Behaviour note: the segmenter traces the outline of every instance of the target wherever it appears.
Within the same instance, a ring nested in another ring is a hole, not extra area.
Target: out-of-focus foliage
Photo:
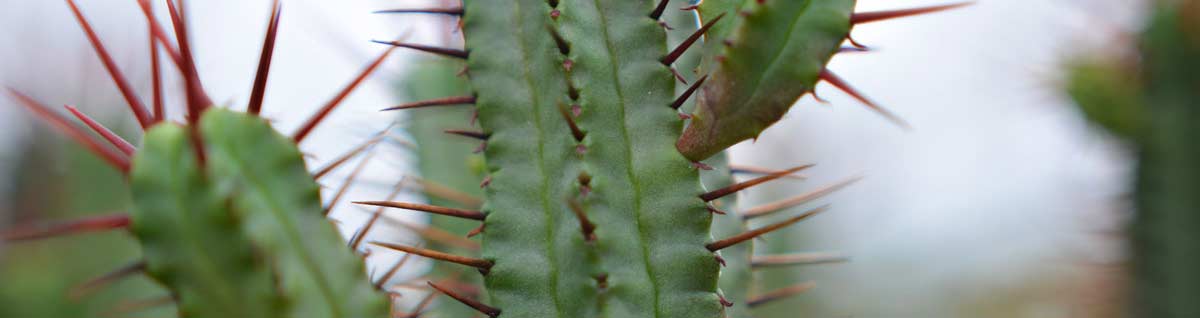
[[[77,299],[68,296],[72,287],[138,260],[140,255],[135,241],[124,232],[113,231],[34,241],[9,243],[0,259],[0,317],[27,317],[50,318],[100,317],[106,314],[116,314],[138,302],[166,296],[166,292],[148,279],[136,275]],[[81,147],[55,134],[44,127],[38,127],[19,151],[20,158],[13,166],[12,193],[3,217],[13,218],[9,224],[21,224],[50,221],[126,210],[129,206],[129,195],[121,175]],[[171,317],[174,309],[168,305],[138,311],[136,317]]]
[[[1200,0],[1156,1],[1148,24],[1130,50],[1135,58],[1112,62],[1108,65],[1077,67],[1069,87],[1082,108],[1093,120],[1128,140],[1138,156],[1137,174],[1133,200],[1137,209],[1131,229],[1134,283],[1131,317],[1200,317],[1200,302],[1195,301],[1200,292],[1200,208],[1200,142],[1200,41]]]

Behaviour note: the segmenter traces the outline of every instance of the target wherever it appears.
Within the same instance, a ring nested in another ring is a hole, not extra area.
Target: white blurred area
[[[817,280],[819,288],[803,297],[812,317],[1083,317],[1074,287],[1087,286],[1094,266],[1120,261],[1119,245],[1105,235],[1120,223],[1111,199],[1123,193],[1127,160],[1109,140],[1089,127],[1060,92],[1060,70],[1064,61],[1097,47],[1130,24],[1137,11],[1133,0],[984,0],[975,6],[952,12],[862,26],[854,31],[854,38],[878,51],[837,57],[830,68],[877,101],[911,121],[916,130],[905,132],[826,84],[817,91],[832,104],[823,106],[807,96],[780,124],[766,131],[756,142],[735,146],[735,163],[781,168],[803,163],[818,163],[809,181],[778,184],[752,191],[748,201],[765,202],[862,172],[868,179],[826,199],[835,209],[798,226],[800,250],[836,250],[854,258],[850,263],[804,269],[797,278]],[[419,5],[411,1],[344,1],[286,0],[263,114],[287,133],[332,96],[385,47],[368,40],[395,38],[409,31],[414,42],[435,43],[448,28],[429,17],[370,14],[371,10]],[[129,114],[63,1],[0,0],[0,83],[27,92],[50,106],[70,103],[110,121]],[[245,108],[269,11],[269,1],[188,0],[190,26],[202,82],[215,103]],[[398,51],[302,145],[316,167],[394,121],[394,116],[376,110],[399,102],[394,91],[407,58],[419,53]],[[77,0],[144,101],[150,100],[145,24],[133,0]],[[383,197],[413,164],[399,145],[385,145],[346,201]],[[36,122],[8,98],[0,98],[0,148],[9,150]],[[860,0],[859,10],[901,8],[944,3],[940,0]],[[343,204],[334,212],[348,236],[367,214]],[[322,183],[332,190],[338,188],[349,166]],[[179,91],[173,66],[163,61],[171,91]],[[181,116],[182,103],[177,95],[169,99],[173,118]],[[389,231],[375,237],[406,242],[415,239]],[[9,165],[13,152],[0,150],[0,164]],[[380,255],[381,262],[390,262],[393,255]],[[167,22],[160,4],[160,20]]]

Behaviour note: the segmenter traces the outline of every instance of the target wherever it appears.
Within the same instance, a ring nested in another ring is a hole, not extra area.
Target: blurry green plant
[[[1130,317],[1200,317],[1200,302],[1195,301],[1200,290],[1200,231],[1195,230],[1200,224],[1200,149],[1200,91],[1200,1],[1191,0],[1151,1],[1152,7],[1146,26],[1122,52],[1108,56],[1096,56],[1071,66],[1067,89],[1089,119],[1128,142],[1137,156],[1137,174],[1133,200],[1136,210],[1130,230],[1133,251],[1132,260],[1134,281]]]

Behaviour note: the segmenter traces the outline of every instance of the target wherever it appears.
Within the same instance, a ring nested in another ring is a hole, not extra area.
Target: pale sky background
[[[769,200],[862,172],[868,179],[828,199],[836,209],[801,225],[807,248],[839,251],[854,257],[851,263],[810,270],[822,287],[809,295],[829,317],[954,317],[959,312],[938,301],[951,296],[981,298],[1051,277],[1067,281],[1083,261],[1109,262],[1121,257],[1096,234],[1114,224],[1109,200],[1123,191],[1127,160],[1113,144],[1083,121],[1060,92],[1060,69],[1065,60],[1093,50],[1130,24],[1137,6],[1122,0],[983,0],[976,6],[953,12],[863,26],[854,31],[855,38],[879,51],[835,58],[831,69],[914,124],[915,131],[903,132],[828,85],[818,89],[830,106],[806,98],[777,126],[770,129],[755,143],[735,146],[735,162],[775,167],[818,162],[809,182],[775,185],[752,193],[751,200]],[[413,41],[428,43],[437,37],[428,17],[369,14],[372,10],[406,6],[413,1],[340,1],[288,0],[285,4],[264,114],[288,133],[385,48],[369,42],[411,32]],[[62,1],[0,0],[0,83],[24,90],[50,105],[75,104],[93,113],[107,112],[94,104],[122,105],[69,12]],[[215,102],[243,108],[249,92],[270,1],[206,0],[189,2],[192,33],[202,80]],[[400,51],[303,144],[317,165],[389,124],[395,118],[375,110],[403,101],[390,92],[407,59],[420,53]],[[148,98],[145,25],[133,0],[78,0],[126,74]],[[350,199],[380,198],[411,164],[411,158],[391,144],[372,166],[369,186],[360,186]],[[11,145],[29,131],[30,117],[5,97],[0,102],[0,165],[12,163]],[[1059,299],[1032,300],[1020,317],[1069,317],[1072,310]],[[861,0],[860,11],[946,3],[934,0]],[[351,230],[364,214],[344,205],[335,215]],[[404,235],[384,233],[380,237],[404,241]],[[122,107],[106,118],[128,115]]]

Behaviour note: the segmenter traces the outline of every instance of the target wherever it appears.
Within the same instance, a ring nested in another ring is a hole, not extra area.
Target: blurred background
[[[1137,0],[984,0],[963,10],[858,27],[853,37],[876,51],[836,57],[830,68],[916,126],[911,132],[895,127],[834,88],[817,88],[826,105],[806,96],[787,118],[755,141],[734,147],[733,163],[770,167],[815,163],[808,180],[776,183],[749,194],[741,203],[749,207],[862,173],[867,179],[826,199],[835,210],[766,240],[794,242],[805,250],[837,252],[851,257],[851,262],[803,268],[788,280],[814,280],[819,287],[805,296],[771,306],[794,306],[799,317],[1117,317],[1122,311],[1124,272],[1123,226],[1127,209],[1119,199],[1128,190],[1131,156],[1109,136],[1086,121],[1063,93],[1064,65],[1137,28],[1144,11]],[[406,36],[413,42],[438,43],[457,36],[453,24],[431,17],[370,14],[374,10],[417,5],[412,2],[288,0],[285,5],[263,114],[284,132],[292,131],[386,47],[368,41]],[[96,158],[38,121],[8,97],[0,100],[0,226],[122,211],[129,205],[122,178]],[[0,0],[0,84],[23,91],[48,105],[74,104],[135,143],[139,136],[123,102],[63,1]],[[89,317],[122,312],[164,296],[146,279],[126,281],[89,295],[68,297],[72,286],[136,260],[138,251],[126,234],[106,233],[0,246],[0,317]],[[207,0],[187,3],[201,80],[216,103],[239,108],[247,101],[270,6],[269,1]],[[408,100],[402,75],[423,55],[399,50],[302,147],[316,166],[403,118],[403,114],[381,113],[377,110]],[[121,68],[144,97],[151,91],[146,26],[134,1],[78,1]],[[399,139],[380,148],[348,198],[380,198],[417,165],[401,131]],[[859,10],[902,8],[945,3],[938,0],[860,0]],[[363,211],[343,204],[333,212],[348,236],[365,220]],[[401,241],[415,239],[403,229],[388,227],[375,235]],[[169,117],[182,118],[181,103],[176,89],[168,97]],[[340,188],[346,172],[338,172],[322,186]],[[138,312],[138,316],[159,317],[168,311]],[[166,76],[168,87],[179,86],[172,76]]]

